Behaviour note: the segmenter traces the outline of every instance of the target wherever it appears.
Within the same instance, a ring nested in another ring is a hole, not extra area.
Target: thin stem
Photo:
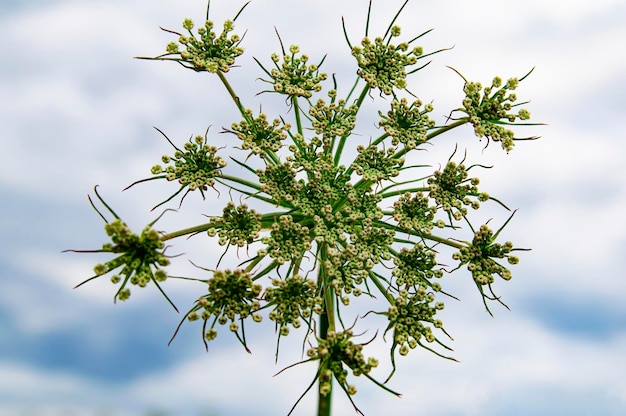
[[[439,135],[440,135],[450,130],[465,124],[469,121],[466,117],[456,121],[448,125],[439,128],[426,136],[426,141],[428,141]],[[405,147],[393,155],[393,158],[398,158],[402,156],[410,150]]]
[[[301,118],[300,112],[300,108],[298,103],[297,96],[293,96],[292,99],[292,103],[294,110],[295,117],[297,130],[300,135],[304,136]]]
[[[332,388],[332,384],[330,391],[326,392],[326,394],[322,394],[321,389],[322,383],[320,379],[318,382],[318,409],[317,416],[331,416]],[[319,339],[326,339],[328,334],[329,326],[329,321],[327,311],[326,299],[323,304],[323,311],[321,315],[319,321]],[[319,361],[321,366],[321,359],[320,361]],[[332,382],[332,378],[330,382]]]
[[[251,121],[246,116],[246,109],[242,104],[239,98],[230,84],[226,78],[223,72],[217,71],[216,73],[229,93],[239,110],[242,115],[247,121]]]
[[[206,231],[210,228],[215,226],[209,223],[205,223],[196,226],[187,228],[177,231],[166,234],[160,237],[161,241],[165,241],[179,237],[187,235],[191,235]]]
[[[335,330],[334,326],[335,318],[334,314],[333,291],[328,281],[329,277],[324,264],[327,258],[326,244],[318,245],[318,254],[320,259],[320,263],[318,267],[318,286],[322,291],[323,302],[322,307],[322,312],[319,319],[319,332],[318,337],[323,340],[327,339],[328,332]],[[318,416],[331,416],[332,386],[332,378],[330,379],[331,389],[323,395],[321,390],[322,384],[321,380],[318,381]],[[322,369],[318,368],[318,375]],[[320,367],[322,362],[320,359]]]
[[[334,162],[335,165],[338,166],[340,161],[341,156],[348,134],[346,134],[340,138],[337,149],[335,153]],[[370,90],[370,85],[366,83],[360,95],[355,103],[359,110],[365,98]]]

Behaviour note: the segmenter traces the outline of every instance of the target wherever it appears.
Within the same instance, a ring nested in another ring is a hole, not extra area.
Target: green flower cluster
[[[420,46],[409,50],[409,43],[405,42],[401,43],[397,46],[389,43],[392,37],[396,37],[400,35],[400,27],[394,26],[391,31],[389,40],[385,41],[382,37],[376,37],[373,43],[367,36],[362,40],[360,48],[356,46],[352,47],[352,55],[356,58],[359,68],[356,73],[367,82],[372,89],[379,89],[382,94],[391,95],[394,88],[405,89],[407,85],[406,80],[407,75],[406,67],[416,64],[419,58],[423,54],[423,50]]]
[[[427,181],[429,185],[429,196],[434,199],[438,207],[440,207],[452,217],[457,220],[459,220],[468,214],[465,206],[470,206],[474,209],[480,208],[480,203],[489,199],[489,195],[485,193],[478,193],[479,178],[468,178],[468,171],[463,163],[458,165],[455,162],[449,161],[443,171],[436,171]],[[477,196],[477,199],[471,199],[470,196]]]
[[[411,349],[415,349],[418,345],[424,347],[422,337],[430,344],[436,340],[431,328],[423,323],[431,324],[436,328],[442,329],[443,325],[441,321],[434,319],[436,312],[444,308],[443,302],[437,302],[433,305],[435,298],[433,292],[428,292],[426,286],[420,285],[415,293],[411,293],[407,290],[401,290],[398,297],[395,300],[395,304],[391,306],[386,314],[389,320],[387,331],[393,328],[394,332],[394,343],[392,349],[392,355],[398,345],[399,347],[399,353],[404,356],[408,354]]]
[[[311,124],[316,134],[321,135],[326,142],[336,137],[346,136],[354,129],[355,125],[358,108],[355,104],[347,106],[345,100],[341,99],[335,102],[336,94],[336,90],[331,90],[327,93],[332,100],[328,106],[324,100],[319,99],[315,105],[310,107],[309,114],[313,119]]]
[[[510,270],[495,261],[494,258],[502,259],[506,258],[509,264],[513,265],[519,262],[518,257],[509,254],[514,250],[512,242],[506,242],[503,244],[495,243],[494,241],[497,235],[486,225],[482,225],[474,235],[473,241],[465,247],[460,248],[459,252],[453,253],[453,259],[460,261],[459,267],[467,263],[467,268],[471,273],[474,280],[478,285],[491,285],[494,281],[494,275],[498,275],[505,280],[510,280],[512,276]]]
[[[234,332],[245,347],[245,341],[239,337],[239,324],[234,320],[238,319],[242,321],[250,315],[255,322],[261,322],[262,316],[257,312],[260,308],[259,297],[262,290],[262,286],[253,282],[250,274],[240,269],[232,271],[228,269],[215,271],[212,278],[208,280],[208,294],[200,297],[193,308],[186,315],[191,322],[200,319],[204,320],[203,335],[206,340],[210,341],[216,338],[217,334],[216,323],[224,325],[231,321],[229,329]],[[212,318],[211,326],[206,330],[207,323]]]
[[[320,382],[320,393],[324,395],[329,393],[331,389],[332,378],[334,377],[343,390],[350,395],[356,394],[357,390],[355,386],[348,384],[347,380],[348,372],[345,367],[351,370],[353,375],[357,377],[361,375],[369,376],[371,369],[378,366],[378,361],[374,358],[365,358],[362,351],[364,344],[356,344],[351,341],[353,335],[352,330],[348,329],[337,333],[329,331],[327,335],[326,339],[318,339],[318,346],[307,350],[307,356],[312,360],[320,360],[318,375]]]
[[[243,53],[243,49],[239,47],[241,40],[237,34],[228,35],[234,30],[234,21],[228,19],[224,22],[222,31],[218,36],[214,29],[214,23],[208,19],[202,27],[197,28],[197,36],[191,31],[195,25],[191,19],[184,19],[183,26],[190,35],[186,36],[179,33],[167,30],[168,32],[179,35],[178,43],[170,42],[166,48],[167,53],[162,56],[177,56],[177,58],[159,58],[177,61],[187,67],[199,71],[205,71],[209,73],[228,72],[235,63],[235,59]],[[179,51],[179,44],[185,47],[184,51]]]
[[[418,99],[409,105],[406,97],[399,100],[395,99],[391,101],[391,108],[385,116],[382,112],[378,112],[381,118],[379,125],[384,128],[386,134],[392,138],[392,145],[396,146],[401,142],[405,147],[408,151],[427,141],[427,131],[435,127],[435,122],[428,117],[428,113],[432,111],[434,107],[430,104],[426,104],[422,109],[422,102]]]
[[[247,205],[244,204],[237,206],[232,202],[229,202],[223,210],[223,215],[220,217],[212,217],[209,223],[210,227],[206,232],[211,238],[217,234],[219,237],[219,244],[223,246],[227,244],[242,247],[250,244],[258,238],[262,228],[261,219],[261,215],[254,210],[249,209]]]
[[[422,243],[414,245],[411,249],[403,248],[394,258],[394,267],[392,274],[395,279],[395,285],[401,290],[409,291],[421,287],[430,287],[436,291],[441,290],[440,283],[430,281],[434,278],[439,278],[443,277],[443,271],[439,269],[433,269],[437,266],[436,253],[432,249],[428,249]]]
[[[518,78],[511,78],[503,85],[501,77],[495,77],[491,85],[483,89],[481,84],[477,82],[466,82],[464,86],[465,97],[463,101],[463,111],[468,115],[470,123],[473,125],[476,136],[483,137],[501,143],[502,148],[508,152],[514,147],[514,132],[502,126],[513,123],[516,119],[528,120],[531,114],[523,108],[516,113],[510,111],[519,104],[513,104],[517,99],[516,94],[509,92],[516,89],[519,83]]]
[[[133,233],[124,222],[117,218],[104,226],[106,233],[111,239],[111,243],[105,243],[99,251],[119,254],[119,256],[103,264],[97,264],[94,268],[95,277],[98,277],[122,267],[121,271],[111,277],[112,283],[116,284],[122,281],[121,286],[113,299],[126,300],[130,297],[130,289],[125,285],[129,282],[140,287],[144,287],[151,281],[156,283],[165,281],[167,276],[164,270],[159,268],[169,264],[169,260],[164,253],[164,245],[160,238],[159,233],[149,226],[144,228],[139,235]],[[76,287],[83,285],[84,281]]]
[[[258,169],[256,173],[261,186],[261,191],[271,196],[276,205],[285,205],[289,206],[293,204],[294,196],[302,189],[302,183],[295,180],[296,172],[293,167],[291,162],[288,161],[281,164],[275,165],[271,164],[267,165],[265,169]]]
[[[262,238],[262,243],[266,244],[266,248],[260,250],[258,254],[262,256],[268,255],[281,265],[287,262],[299,262],[303,257],[305,252],[311,249],[311,238],[309,234],[309,229],[298,222],[294,222],[293,217],[287,214],[282,214],[278,220],[272,224],[270,235]]]
[[[299,48],[296,44],[289,47],[290,55],[285,54],[281,65],[279,66],[280,57],[276,54],[272,54],[271,58],[276,67],[269,72],[265,71],[272,79],[269,83],[273,84],[274,91],[280,93],[293,97],[299,96],[300,97],[310,98],[313,92],[318,92],[322,90],[321,82],[327,78],[327,74],[319,72],[319,65],[312,64],[308,64],[308,56],[304,54],[297,56]]]
[[[350,301],[349,295],[357,297],[363,293],[363,289],[359,287],[365,283],[373,267],[384,260],[388,260],[392,257],[390,247],[394,240],[394,231],[380,226],[370,217],[356,223],[349,235],[350,239],[338,250],[328,250],[328,259],[325,265],[329,276],[333,278],[331,284],[335,290],[336,294],[344,305],[348,305]]]
[[[398,223],[399,227],[405,230],[410,230],[418,232],[428,232],[432,230],[435,224],[434,219],[438,209],[434,206],[429,206],[429,199],[420,192],[418,192],[413,196],[408,192],[401,195],[399,199],[394,202],[393,217]]]
[[[395,147],[388,148],[387,150],[378,150],[377,146],[372,145],[368,146],[359,145],[356,150],[359,153],[350,167],[366,181],[377,183],[383,180],[388,180],[399,175],[399,169],[404,165],[404,159],[393,157],[396,151]]]
[[[242,140],[242,149],[247,150],[251,150],[253,154],[259,155],[265,158],[265,153],[270,151],[277,152],[283,145],[282,141],[287,137],[287,133],[291,127],[289,123],[282,123],[280,119],[274,119],[271,125],[268,121],[266,114],[261,113],[258,118],[253,118],[252,110],[246,110],[244,115],[245,119],[238,123],[233,123],[231,127],[232,131],[226,130],[232,133],[236,134],[239,139]]]
[[[208,189],[207,187],[213,187],[215,183],[215,178],[221,175],[221,168],[226,167],[226,162],[222,157],[215,155],[218,149],[214,146],[207,144],[207,138],[199,135],[193,140],[189,140],[184,146],[184,151],[178,148],[170,142],[176,150],[173,156],[163,155],[161,160],[167,166],[157,165],[153,166],[151,170],[152,174],[165,178],[169,181],[177,180],[181,186],[181,190],[187,187],[190,192],[198,189],[202,192]]]
[[[264,295],[264,300],[269,304],[275,307],[269,312],[269,319],[275,322],[279,329],[280,336],[285,336],[289,334],[289,324],[297,329],[302,325],[300,319],[310,322],[313,313],[320,314],[322,311],[322,306],[323,300],[318,294],[316,281],[305,279],[298,275],[284,279],[272,279],[272,283],[273,287],[267,288]]]

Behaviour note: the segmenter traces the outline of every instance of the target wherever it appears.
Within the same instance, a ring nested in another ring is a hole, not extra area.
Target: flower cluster
[[[403,89],[407,87],[406,80],[407,75],[406,67],[416,64],[419,58],[423,54],[423,50],[420,46],[409,50],[409,43],[403,42],[396,46],[386,41],[381,37],[376,37],[373,42],[367,37],[361,41],[361,47],[356,46],[352,48],[352,55],[356,58],[359,68],[356,73],[368,83],[372,89],[379,89],[382,94],[391,95],[395,88]],[[394,26],[391,31],[391,37],[396,37],[400,35],[400,27]]]
[[[276,165],[271,164],[267,165],[265,169],[258,169],[256,173],[261,186],[261,191],[271,196],[276,205],[291,205],[295,194],[301,190],[302,186],[301,182],[296,182],[296,172],[291,163],[288,161],[284,163]]]
[[[304,54],[297,56],[299,48],[296,44],[289,47],[290,55],[285,54],[281,65],[279,66],[280,57],[276,54],[272,54],[271,58],[276,67],[269,72],[263,68],[273,80],[269,81],[273,86],[274,91],[280,93],[293,97],[298,96],[307,98],[311,97],[313,92],[318,92],[322,90],[321,82],[327,78],[327,74],[319,72],[319,64],[308,64],[308,56]]]
[[[319,369],[320,393],[325,395],[331,391],[331,384],[333,376],[343,390],[350,395],[354,395],[357,391],[355,385],[349,385],[347,381],[348,372],[345,367],[351,370],[354,376],[364,375],[368,376],[371,369],[378,366],[378,361],[374,358],[365,358],[362,351],[364,344],[356,344],[351,341],[353,335],[352,330],[348,329],[342,332],[328,332],[326,339],[319,339],[317,347],[312,348],[307,351],[307,356],[312,360],[320,360]]]
[[[335,137],[347,136],[355,127],[357,109],[359,108],[355,105],[347,106],[345,100],[341,99],[335,102],[336,90],[331,90],[327,93],[332,100],[328,106],[324,100],[319,99],[315,105],[310,107],[309,114],[313,119],[311,124],[316,134],[322,135],[325,140],[329,140]]]
[[[441,302],[434,303],[435,297],[432,292],[428,292],[426,286],[420,285],[414,294],[406,290],[401,290],[399,296],[395,300],[395,304],[391,305],[386,315],[389,320],[387,331],[393,328],[394,332],[394,350],[398,345],[400,355],[407,355],[411,349],[415,349],[418,345],[427,348],[422,342],[422,337],[429,343],[435,342],[436,338],[432,331],[431,327],[424,324],[425,323],[431,324],[436,328],[441,329],[443,325],[441,321],[434,319],[436,312],[444,308],[444,304]]]
[[[297,262],[303,257],[305,252],[311,249],[311,238],[309,235],[309,229],[297,222],[294,222],[292,216],[287,214],[282,214],[278,220],[272,224],[270,235],[262,238],[262,243],[266,244],[266,248],[260,250],[258,255],[263,256],[268,254],[271,258],[275,259],[277,263],[282,265],[286,262]]]
[[[264,157],[265,153],[270,151],[277,152],[283,145],[282,141],[287,137],[287,133],[291,126],[287,123],[282,123],[280,119],[274,119],[271,125],[268,121],[266,114],[262,113],[256,118],[253,118],[252,110],[247,110],[245,114],[245,119],[238,123],[233,123],[229,132],[236,134],[238,138],[242,141],[242,149],[249,150],[254,154]]]
[[[164,253],[164,245],[160,238],[159,233],[150,226],[145,227],[139,235],[132,232],[124,222],[117,218],[105,225],[105,233],[111,238],[111,243],[105,243],[98,252],[105,252],[117,254],[117,257],[105,263],[97,264],[94,268],[95,277],[81,283],[77,287],[90,280],[108,273],[122,267],[120,272],[112,275],[111,280],[114,284],[122,283],[114,298],[124,301],[130,297],[130,289],[126,286],[128,282],[143,288],[151,281],[157,284],[166,280],[167,276],[166,272],[160,268],[169,264],[169,259]]]
[[[394,202],[393,217],[398,223],[399,227],[405,230],[410,230],[418,232],[428,232],[432,230],[435,224],[434,219],[438,208],[429,205],[429,199],[420,192],[418,192],[413,196],[407,192],[400,196],[398,200]]]
[[[328,260],[325,265],[329,276],[333,278],[331,282],[336,294],[344,305],[348,305],[350,301],[349,295],[357,297],[364,292],[359,286],[363,285],[375,265],[391,258],[390,248],[395,234],[393,230],[381,227],[373,218],[369,217],[355,223],[349,235],[350,239],[340,250],[328,250]]]
[[[406,97],[399,100],[395,99],[391,101],[391,108],[386,115],[379,112],[381,118],[379,125],[384,128],[386,134],[392,138],[392,145],[396,146],[401,142],[407,150],[413,149],[427,140],[427,131],[435,126],[435,122],[428,117],[428,113],[433,110],[433,106],[429,103],[422,107],[422,103],[419,99],[409,105]]]
[[[383,180],[388,180],[394,177],[398,176],[399,172],[398,168],[402,167],[405,159],[392,157],[396,153],[396,148],[392,147],[385,150],[378,150],[377,146],[368,146],[358,145],[357,149],[358,154],[351,166],[358,175],[362,176],[363,180],[377,183]]]
[[[474,280],[478,285],[491,285],[494,281],[494,275],[498,275],[505,280],[511,280],[511,271],[495,261],[494,258],[500,259],[506,258],[509,264],[513,265],[519,262],[518,257],[509,254],[514,250],[512,242],[507,242],[500,244],[494,242],[496,235],[487,225],[482,225],[479,230],[475,233],[472,243],[464,247],[460,248],[459,252],[454,253],[453,259],[460,261],[460,265],[467,264],[467,268],[471,273]]]
[[[210,341],[216,338],[217,334],[216,323],[224,325],[231,321],[229,329],[234,332],[245,347],[245,341],[240,338],[238,333],[239,325],[236,321],[238,319],[242,321],[250,315],[255,322],[261,322],[262,316],[257,312],[260,308],[259,297],[262,290],[262,286],[253,282],[250,274],[240,269],[232,271],[228,269],[222,271],[215,271],[212,278],[208,280],[208,294],[200,297],[193,308],[186,315],[191,322],[200,319],[204,320],[203,331],[204,338]],[[211,326],[206,330],[207,323],[212,318]]]
[[[261,215],[244,204],[237,206],[230,201],[223,210],[223,216],[211,218],[210,223],[211,228],[206,231],[210,237],[218,235],[220,245],[234,245],[240,247],[250,244],[258,238],[262,227],[261,220]]]
[[[479,178],[468,178],[468,171],[464,164],[456,164],[455,162],[449,161],[443,171],[437,171],[428,179],[429,189],[429,196],[434,199],[438,207],[440,207],[451,216],[458,220],[467,215],[467,210],[464,206],[470,206],[474,209],[479,209],[481,200],[483,202],[489,199],[489,195],[485,193],[478,193]],[[477,196],[477,199],[471,199],[470,196]]]
[[[402,248],[400,252],[394,257],[394,268],[392,274],[395,278],[395,284],[401,290],[409,291],[419,287],[430,287],[437,292],[441,289],[439,283],[430,281],[434,278],[439,278],[443,277],[443,271],[435,268],[437,266],[436,253],[431,249],[426,248],[423,244],[417,244],[410,248]]]
[[[214,146],[207,144],[207,138],[199,135],[192,140],[191,138],[184,146],[184,150],[178,149],[170,140],[170,143],[176,150],[172,156],[166,155],[162,155],[162,161],[166,166],[156,165],[152,167],[151,172],[159,178],[165,178],[169,181],[177,180],[181,186],[181,190],[186,188],[190,191],[198,190],[202,193],[210,187],[213,187],[215,183],[215,177],[221,176],[221,168],[226,167],[226,161],[221,157],[216,155],[218,149]]]
[[[313,313],[321,314],[323,301],[317,292],[317,284],[312,280],[303,279],[300,275],[296,275],[285,279],[272,279],[272,283],[273,287],[267,288],[264,295],[264,299],[269,305],[273,305],[274,307],[269,314],[269,319],[275,322],[279,329],[280,336],[285,336],[289,334],[289,329],[288,324],[298,329],[301,325],[300,318],[309,323]]]
[[[476,136],[493,140],[501,143],[502,148],[508,152],[514,147],[514,132],[502,126],[512,123],[517,119],[526,120],[530,119],[530,114],[526,109],[522,109],[515,113],[510,111],[519,104],[513,104],[517,99],[516,94],[509,92],[516,89],[520,80],[516,78],[511,78],[503,85],[501,77],[495,77],[490,86],[483,88],[479,82],[466,82],[464,86],[465,97],[463,101],[463,111],[468,115],[470,123],[473,125]]]
[[[243,49],[239,47],[241,39],[237,34],[228,35],[234,30],[234,21],[228,19],[224,22],[222,31],[218,36],[214,29],[214,23],[208,19],[202,27],[197,28],[197,36],[191,31],[195,25],[191,19],[184,19],[183,28],[187,30],[188,36],[172,31],[165,30],[179,36],[178,43],[170,42],[166,48],[167,53],[163,56],[168,58],[159,57],[159,59],[175,60],[187,67],[199,71],[204,71],[212,73],[223,72],[228,72],[234,64],[237,57],[243,54]],[[185,47],[184,51],[179,51],[179,44]]]

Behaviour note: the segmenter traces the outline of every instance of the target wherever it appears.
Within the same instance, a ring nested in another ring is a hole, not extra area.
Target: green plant
[[[529,113],[513,92],[527,75],[505,81],[496,76],[488,87],[464,79],[462,105],[451,112],[442,125],[432,120],[433,104],[420,102],[408,89],[408,77],[426,67],[424,59],[445,49],[427,53],[415,44],[427,31],[407,41],[397,41],[402,35],[396,20],[408,1],[404,2],[382,36],[369,38],[371,1],[363,40],[353,45],[344,27],[345,38],[357,65],[357,78],[343,99],[336,80],[320,70],[325,58],[313,62],[294,45],[285,50],[279,36],[281,54],[272,53],[269,65],[255,58],[270,93],[283,95],[288,111],[274,117],[247,109],[226,77],[242,53],[242,38],[234,33],[235,22],[249,2],[219,28],[208,18],[198,29],[190,19],[184,19],[182,33],[166,30],[178,38],[166,46],[166,53],[149,59],[175,62],[194,71],[215,74],[231,96],[238,113],[230,128],[222,130],[233,138],[227,149],[212,145],[209,136],[197,136],[180,146],[159,130],[174,150],[151,169],[152,176],[129,185],[158,180],[177,183],[177,189],[154,209],[180,197],[179,209],[189,193],[229,195],[222,214],[192,227],[170,232],[156,231],[154,219],[139,235],[132,232],[95,189],[95,196],[114,218],[109,221],[89,199],[104,222],[110,241],[94,252],[114,253],[115,258],[94,267],[94,276],[79,285],[108,274],[118,287],[113,299],[128,300],[132,284],[143,288],[152,282],[174,306],[160,286],[168,279],[166,245],[179,238],[203,235],[216,240],[225,250],[217,264],[206,279],[185,278],[205,282],[207,289],[187,312],[183,321],[201,321],[204,345],[216,338],[221,327],[226,326],[248,351],[244,324],[270,318],[277,330],[276,357],[280,340],[296,330],[310,346],[304,360],[286,368],[310,362],[317,366],[313,380],[291,410],[317,383],[319,396],[318,415],[330,415],[333,382],[343,391],[360,414],[351,397],[357,392],[349,377],[363,376],[390,393],[399,395],[385,385],[396,369],[396,354],[403,356],[419,346],[451,361],[441,336],[448,336],[436,314],[444,304],[443,276],[465,267],[470,273],[489,313],[488,301],[501,302],[492,287],[497,276],[508,281],[512,276],[507,266],[519,263],[513,243],[497,241],[514,211],[495,232],[485,223],[476,228],[470,221],[470,212],[491,201],[507,209],[504,204],[478,188],[479,180],[473,173],[484,166],[466,164],[464,156],[455,162],[456,152],[437,170],[425,165],[405,165],[406,158],[419,159],[418,153],[444,133],[469,124],[477,137],[498,143],[508,153],[518,139],[508,126],[528,125]],[[371,313],[386,318],[385,335],[389,335],[392,372],[383,383],[369,374],[379,360],[365,357],[364,348],[369,342],[361,342],[344,320],[352,300],[360,296],[371,300]],[[378,136],[367,140],[356,125],[367,96],[388,102],[388,110],[379,112]],[[233,269],[219,269],[222,258],[232,248],[246,248],[247,258]],[[446,268],[438,260],[443,247],[451,248],[456,266]],[[228,158],[242,172],[240,176],[224,173]],[[262,212],[241,202],[245,199],[262,208]],[[455,238],[470,230],[466,240]],[[232,197],[239,194],[239,205]]]

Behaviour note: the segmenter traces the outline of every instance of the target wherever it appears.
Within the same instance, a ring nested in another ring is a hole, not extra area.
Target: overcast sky
[[[124,186],[149,174],[149,170],[170,148],[152,126],[157,126],[179,143],[211,126],[213,133],[235,121],[234,107],[216,78],[183,69],[174,63],[133,60],[134,55],[158,55],[172,38],[158,26],[178,30],[185,16],[203,22],[205,0],[131,1],[0,0],[0,281],[0,415],[30,414],[131,415],[162,411],[174,415],[285,415],[314,375],[314,367],[297,368],[272,378],[278,370],[299,359],[297,340],[282,345],[285,355],[274,365],[274,338],[259,330],[250,332],[252,356],[224,331],[205,353],[198,325],[186,325],[169,349],[167,343],[180,318],[153,288],[134,291],[131,301],[112,305],[113,287],[106,278],[72,291],[104,256],[61,253],[63,249],[98,248],[104,241],[103,223],[85,199],[95,185],[121,216],[137,230],[155,217],[148,210],[169,191],[150,183],[122,193]],[[494,76],[521,76],[535,66],[533,74],[519,86],[518,97],[530,100],[531,120],[549,124],[516,130],[522,135],[542,135],[539,141],[519,143],[508,156],[493,145],[484,151],[469,127],[441,140],[441,149],[428,153],[442,163],[457,142],[476,163],[496,165],[484,174],[483,189],[519,211],[506,229],[506,239],[534,250],[523,254],[510,282],[497,282],[496,288],[512,311],[493,305],[494,317],[488,315],[465,273],[448,277],[451,291],[463,301],[447,303],[444,318],[459,363],[448,362],[421,350],[399,359],[399,369],[389,385],[404,394],[400,400],[358,379],[356,401],[367,415],[381,415],[392,409],[394,415],[626,415],[626,175],[624,171],[626,102],[626,5],[622,0],[570,1],[413,1],[399,21],[406,39],[435,27],[422,43],[426,51],[454,46],[409,80],[411,91],[436,107],[433,116],[439,121],[462,102],[462,80],[445,65],[454,67],[471,80],[489,83]],[[228,75],[250,108],[281,111],[280,100],[256,93],[264,88],[253,55],[265,63],[280,48],[273,31],[275,25],[286,45],[297,43],[314,61],[329,53],[322,69],[337,76],[345,93],[356,69],[341,31],[341,15],[355,44],[363,34],[367,1],[253,0],[235,26],[239,34],[247,30],[240,65]],[[167,215],[162,226],[192,225],[224,205],[191,195],[188,214]],[[207,268],[219,256],[209,240],[191,240],[179,248]],[[382,32],[402,1],[375,0],[370,34]],[[182,310],[188,307],[204,287],[173,284],[169,293]],[[239,10],[239,2],[212,0],[211,18],[219,23]],[[336,414],[353,414],[349,403],[339,392],[335,397]],[[310,394],[294,414],[312,415],[316,398]],[[385,345],[378,343],[368,353],[386,361]],[[494,209],[494,222],[506,219],[506,212]],[[374,134],[373,123],[364,125],[363,137]],[[384,379],[389,366],[385,362],[377,376]]]

